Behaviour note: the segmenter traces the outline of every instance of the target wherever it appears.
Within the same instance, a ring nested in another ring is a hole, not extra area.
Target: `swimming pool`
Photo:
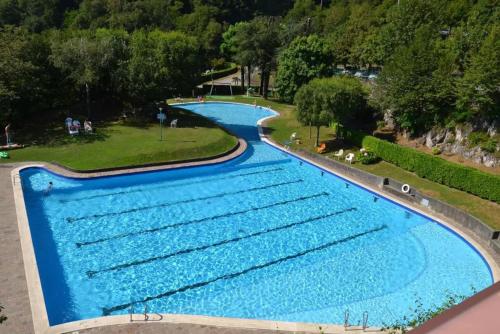
[[[349,310],[351,322],[360,321],[364,312],[368,312],[370,325],[389,323],[409,314],[416,298],[420,298],[424,305],[440,304],[448,293],[470,295],[472,286],[478,291],[492,284],[491,272],[484,260],[465,240],[434,221],[296,158],[261,141],[256,126],[257,121],[273,114],[268,110],[237,104],[208,103],[204,104],[185,104],[185,108],[210,118],[247,140],[249,147],[241,157],[216,165],[82,180],[62,177],[40,168],[28,168],[21,171],[25,203],[49,321],[51,325],[82,319],[128,313],[132,308],[139,314],[146,304],[149,312],[187,314],[304,322],[343,323],[345,310]],[[49,181],[55,184],[49,197],[42,194]]]

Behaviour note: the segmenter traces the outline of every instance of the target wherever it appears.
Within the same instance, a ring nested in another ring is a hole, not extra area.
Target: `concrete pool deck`
[[[24,211],[24,221],[19,223],[19,229],[24,238],[20,238],[18,227],[18,221],[24,207],[16,214],[14,199],[18,202],[21,188],[15,172],[11,178],[11,171],[20,168],[22,164],[14,165],[0,165],[0,208],[2,213],[0,257],[0,283],[4,283],[0,292],[0,301],[5,307],[5,313],[9,318],[5,324],[0,325],[0,333],[65,333],[69,332],[88,333],[156,333],[165,332],[188,333],[261,333],[265,334],[290,332],[299,333],[378,333],[378,329],[368,329],[364,331],[350,327],[346,330],[343,326],[325,325],[308,324],[196,316],[180,315],[162,315],[162,320],[158,322],[158,316],[152,315],[152,319],[148,322],[141,321],[141,315],[134,315],[135,321],[130,322],[130,316],[113,316],[80,321],[49,327],[46,318],[45,306],[39,280],[33,280],[33,275],[38,276],[33,250],[24,253],[24,261],[20,246],[23,242],[23,249],[32,241],[26,235],[29,231],[26,215]],[[389,193],[362,184],[362,186],[433,218],[461,235],[484,255],[492,270],[496,282],[500,277],[500,259],[498,254],[488,251],[488,245],[461,226],[439,216],[396,198]],[[44,165],[58,173],[74,177],[90,177],[137,172],[151,170],[148,168],[139,170],[134,169],[83,175]],[[355,183],[359,182],[327,166],[321,166]],[[154,170],[165,169],[160,167],[149,167]],[[19,191],[14,194],[12,184]],[[319,166],[318,162],[310,161]]]

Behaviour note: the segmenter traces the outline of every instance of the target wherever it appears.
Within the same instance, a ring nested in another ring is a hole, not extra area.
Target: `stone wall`
[[[481,131],[491,138],[492,138],[497,134],[495,124],[487,126],[487,124],[480,127],[474,127],[471,125],[466,125],[452,129],[436,128],[431,130],[417,140],[420,144],[430,148],[438,147],[441,152],[459,155],[465,158],[488,167],[493,167],[500,166],[500,160],[495,153],[488,152],[484,150],[479,146],[470,147],[467,139],[473,131]],[[496,144],[497,153],[500,149],[499,143]]]

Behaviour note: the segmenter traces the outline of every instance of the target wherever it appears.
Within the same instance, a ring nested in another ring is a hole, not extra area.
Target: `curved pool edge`
[[[384,198],[397,205],[426,218],[455,235],[468,245],[483,261],[490,273],[493,284],[500,282],[500,262],[493,257],[494,250],[490,249],[487,245],[483,245],[475,239],[482,239],[466,228],[458,224],[454,224],[453,220],[443,215],[439,215],[435,213],[417,206],[412,203],[402,200],[389,193],[365,183],[359,181],[318,161],[312,160],[295,152],[286,149],[265,135],[263,128],[265,122],[279,115],[275,110],[276,115],[266,117],[258,121],[260,139],[267,144],[296,158],[327,172],[365,190]]]
[[[48,162],[36,162],[23,164],[19,170],[34,168],[42,169],[57,176],[75,180],[88,179],[94,179],[108,177],[147,173],[178,169],[207,166],[221,164],[235,159],[241,156],[248,149],[248,144],[243,138],[238,138],[237,144],[230,150],[221,154],[205,158],[166,162],[155,163],[136,166],[120,167],[87,171],[81,171],[75,170],[56,164]]]
[[[58,334],[76,331],[83,331],[94,328],[102,327],[132,325],[146,326],[154,324],[162,324],[166,325],[170,324],[178,326],[202,326],[231,329],[239,329],[243,331],[248,331],[249,334],[259,330],[264,331],[277,331],[291,333],[311,333],[352,334],[369,332],[374,334],[383,333],[379,328],[369,327],[364,330],[359,326],[350,326],[346,329],[343,325],[327,324],[319,324],[291,322],[221,317],[195,315],[173,314],[148,314],[150,320],[144,321],[144,314],[123,315],[109,316],[85,320],[66,323],[50,327],[44,334]]]
[[[11,175],[24,265],[35,333],[64,333],[84,330],[92,328],[117,325],[163,323],[237,328],[249,330],[267,330],[293,332],[358,333],[364,332],[361,328],[351,327],[346,328],[341,325],[304,323],[249,319],[172,314],[153,314],[152,317],[161,317],[161,320],[131,320],[130,315],[108,316],[76,321],[50,326],[37,265],[25,204],[20,174],[22,170],[30,168],[38,168],[46,170],[62,177],[80,179],[117,176],[139,173],[145,173],[171,169],[195,167],[210,164],[206,162],[197,164],[160,166],[143,168],[132,168],[93,174],[64,175],[51,170],[45,163],[23,165],[12,170]],[[488,250],[470,236],[472,232],[456,226],[441,217],[437,217],[434,213],[428,212],[378,189],[355,180],[340,172],[322,164],[286,150],[266,137],[263,131],[262,125],[265,121],[278,116],[279,112],[266,108],[275,114],[261,119],[257,123],[259,134],[262,141],[282,151],[341,178],[428,218],[455,234],[466,242],[483,260],[491,272],[493,283],[500,281],[500,266]],[[375,333],[381,333],[379,328],[369,327],[368,331]],[[244,140],[245,147],[241,153],[222,162],[231,160],[242,154],[246,150],[247,144]],[[134,319],[139,319],[144,315],[133,315]],[[212,102],[235,104],[230,102]],[[248,106],[248,104],[236,103]]]

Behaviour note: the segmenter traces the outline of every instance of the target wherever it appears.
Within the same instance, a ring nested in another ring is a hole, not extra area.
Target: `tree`
[[[275,17],[258,17],[249,22],[238,23],[228,30],[224,38],[223,50],[232,53],[234,58],[239,64],[248,66],[248,73],[251,73],[250,66],[258,66],[261,72],[261,92],[265,99],[267,94],[271,71],[275,69],[277,50],[280,45],[280,40],[276,37],[280,35],[280,19]],[[250,74],[248,85],[250,86]]]
[[[219,12],[218,8],[211,6],[204,5],[200,2],[197,1],[192,12],[179,17],[176,22],[177,28],[183,32],[197,38],[199,43],[205,52],[207,61],[208,60],[216,58],[219,52],[219,46],[221,42],[222,29],[222,25],[215,20]]]
[[[463,78],[459,81],[458,88],[458,98],[457,105],[466,120],[471,118],[475,115],[491,120],[500,119],[500,25],[492,27],[478,53],[473,56],[470,61],[470,65],[466,68]]]
[[[249,38],[242,43],[242,48],[248,52],[254,53],[256,56],[254,59],[261,72],[261,87],[260,91],[263,97],[267,100],[268,94],[268,89],[271,71],[273,71],[276,67],[277,50],[280,45],[280,40],[277,38],[280,34],[280,19],[276,17],[257,17],[251,21],[249,27],[251,30],[245,33]],[[248,33],[253,31],[253,36]]]
[[[52,54],[50,58],[54,66],[59,69],[68,76],[78,90],[84,89],[86,98],[87,114],[90,118],[90,95],[91,89],[97,87],[104,70],[109,70],[108,64],[111,57],[108,56],[109,48],[107,43],[102,43],[104,40],[98,40],[88,32],[78,32],[79,36],[70,36],[68,39],[61,35],[53,39],[52,44]]]
[[[197,83],[200,71],[200,65],[201,61],[195,37],[190,37],[180,32],[165,32],[158,30],[147,32],[143,30],[138,30],[131,35],[130,50],[130,58],[128,62],[128,69],[129,95],[133,104],[138,105],[176,95],[189,92],[193,86]]]
[[[19,25],[21,18],[21,10],[18,5],[17,0],[0,0],[0,26],[9,25]]]
[[[246,39],[250,38],[250,30],[248,22],[239,22],[230,26],[229,26],[227,30],[223,33],[220,48],[222,55],[234,61],[238,64],[240,64],[241,82],[243,92],[245,88],[244,75],[245,77],[245,67],[247,67],[248,79],[248,88],[251,84],[250,79],[251,71],[251,66],[254,60],[253,50],[248,50],[243,48],[244,42]]]
[[[278,59],[278,68],[276,81],[278,94],[286,102],[292,102],[296,92],[301,86],[316,77],[327,76],[332,74],[332,56],[323,39],[314,34],[307,37],[299,37],[293,41],[289,47],[285,49]]]
[[[94,31],[73,31],[65,34],[61,33],[54,34],[51,39],[51,53],[50,57],[51,63],[65,75],[73,85],[75,91],[84,92],[88,117],[90,117],[90,111],[91,91],[96,98],[99,93],[104,93],[109,97],[123,96],[127,85],[126,64],[128,57],[128,33],[123,30],[114,30],[101,28]]]
[[[16,121],[26,116],[30,103],[35,101],[38,96],[39,88],[40,84],[37,75],[38,68],[33,63],[30,58],[30,53],[25,52],[30,49],[30,36],[25,29],[10,27],[0,28],[0,121]]]
[[[425,25],[417,30],[415,39],[407,46],[403,46],[398,49],[389,63],[385,65],[378,80],[376,96],[378,101],[384,110],[391,110],[397,125],[401,128],[415,134],[426,130],[444,120],[453,108],[454,98],[454,79],[453,74],[455,70],[453,63],[453,56],[440,49],[435,37],[437,33],[434,29]]]
[[[77,11],[71,13],[70,21],[68,25],[78,29],[88,29],[105,28],[124,29],[128,31],[143,28],[160,28],[170,30],[175,28],[175,22],[180,15],[183,4],[179,1],[150,0],[128,1],[92,0],[82,0]]]
[[[299,89],[295,97],[295,103],[297,106],[297,119],[302,124],[316,127],[316,146],[319,146],[319,135],[321,126],[327,126],[334,121],[341,124],[347,124],[356,118],[356,116],[366,108],[366,93],[361,84],[357,79],[345,77],[328,78],[314,79]]]
[[[301,21],[305,17],[309,17],[315,15],[319,8],[316,4],[314,0],[296,0],[292,9],[289,10],[285,18],[285,21],[294,21],[296,22]]]
[[[319,85],[314,80],[307,84],[302,86],[297,92],[294,99],[294,102],[297,107],[297,119],[302,125],[313,126],[317,129],[315,146],[319,146],[319,132],[321,126],[326,126],[331,122],[330,115],[327,110],[322,108],[322,104],[317,90]]]
[[[379,31],[379,38],[383,51],[383,59],[390,60],[399,47],[409,45],[414,39],[418,29],[425,26],[436,32],[441,28],[442,20],[441,14],[445,9],[446,2],[442,1],[424,0],[417,1],[405,0],[401,0],[399,4],[389,8],[386,17],[387,23],[383,25]],[[437,36],[432,37],[437,39]]]

